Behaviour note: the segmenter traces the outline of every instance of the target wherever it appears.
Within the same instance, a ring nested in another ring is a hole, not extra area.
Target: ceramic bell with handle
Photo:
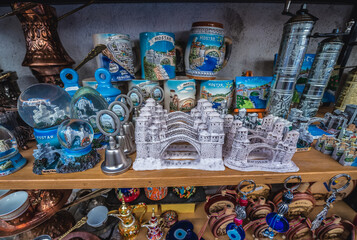
[[[108,216],[112,216],[118,218],[120,221],[118,225],[119,232],[121,236],[122,236],[124,240],[134,240],[137,236],[141,227],[142,219],[147,210],[147,207],[145,203],[140,203],[136,205],[127,205],[124,200],[124,198],[122,198],[122,204],[119,208],[118,210],[109,211]],[[143,209],[143,212],[139,218],[136,218],[133,212],[133,211],[139,209]]]

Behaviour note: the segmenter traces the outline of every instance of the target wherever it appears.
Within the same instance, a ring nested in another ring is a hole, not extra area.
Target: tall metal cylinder
[[[340,111],[344,111],[346,107],[346,105],[351,104],[356,104],[357,106],[357,67],[356,67],[349,72],[347,78],[345,85],[344,85],[336,104],[336,108],[342,110]]]
[[[316,53],[315,58],[308,76],[307,84],[305,86],[300,102],[299,107],[302,111],[303,116],[308,117],[314,117],[317,112],[326,87],[341,50],[343,46],[343,42],[341,41],[339,37],[333,37],[324,40],[320,42]]]
[[[310,15],[307,10],[305,4],[301,8],[284,26],[283,34],[274,71],[272,86],[268,103],[268,110],[269,114],[273,114],[275,116],[286,118],[289,112],[295,86],[308,45],[310,36],[315,23],[316,18]]]

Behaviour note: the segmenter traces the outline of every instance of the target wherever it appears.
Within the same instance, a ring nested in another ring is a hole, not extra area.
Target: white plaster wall
[[[176,33],[176,40],[187,41],[192,22],[205,20],[223,22],[228,36],[233,37],[233,50],[230,61],[226,67],[220,74],[221,76],[234,77],[247,70],[252,70],[255,76],[268,76],[272,74],[273,62],[273,55],[278,51],[283,25],[290,17],[280,15],[284,4],[268,3],[132,3],[125,4],[94,4],[60,21],[58,28],[59,35],[64,46],[72,58],[78,63],[85,57],[92,47],[92,33],[125,33],[130,35],[133,40],[137,42],[140,32],[149,31],[167,31]],[[16,17],[9,17],[0,21],[0,67],[5,70],[17,71],[20,78],[31,73],[29,68],[20,66],[26,51],[24,38],[20,23]],[[311,13],[319,18],[313,32],[329,32],[336,28],[343,28],[352,10],[352,5],[315,5],[307,5]],[[93,76],[96,66],[95,59],[83,67],[79,72],[81,79]],[[55,5],[59,16],[79,5]],[[311,39],[308,53],[315,53],[319,40]],[[0,7],[0,13],[10,12],[10,7]],[[22,89],[29,83],[26,79],[19,82]],[[292,4],[291,11],[295,12],[299,8],[299,4]],[[356,59],[353,55],[349,64],[356,64]]]

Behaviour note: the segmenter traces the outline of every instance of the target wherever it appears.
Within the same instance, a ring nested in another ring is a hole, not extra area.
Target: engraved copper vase
[[[43,83],[62,84],[55,79],[59,79],[59,74],[62,69],[71,67],[74,63],[74,62],[63,47],[57,32],[58,19],[57,17],[55,8],[44,4],[38,4],[34,7],[16,14],[20,21],[24,32],[26,43],[26,47],[27,51],[22,65],[30,67],[31,71],[39,81]],[[22,7],[25,3],[13,3],[12,7],[14,11]]]

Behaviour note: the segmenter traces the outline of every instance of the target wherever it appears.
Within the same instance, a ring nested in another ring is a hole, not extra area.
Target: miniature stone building
[[[286,172],[297,172],[299,169],[291,160],[296,150],[296,145],[298,140],[299,134],[297,131],[288,131],[286,120],[269,115],[263,119],[261,125],[257,125],[252,129],[244,127],[242,121],[237,119],[232,122],[230,129],[226,136],[226,140],[224,150],[224,164],[228,167],[236,170],[245,171],[263,171]]]
[[[139,117],[136,120],[135,136],[137,147],[137,152],[136,159],[133,165],[134,170],[151,170],[173,168],[186,168],[217,171],[225,169],[222,158],[222,147],[224,143],[224,121],[210,103],[205,99],[199,100],[196,108],[192,109],[190,115],[186,113],[180,112],[167,113],[158,103],[156,106],[154,99],[147,99],[145,106],[141,109]],[[185,145],[181,143],[190,143]]]

